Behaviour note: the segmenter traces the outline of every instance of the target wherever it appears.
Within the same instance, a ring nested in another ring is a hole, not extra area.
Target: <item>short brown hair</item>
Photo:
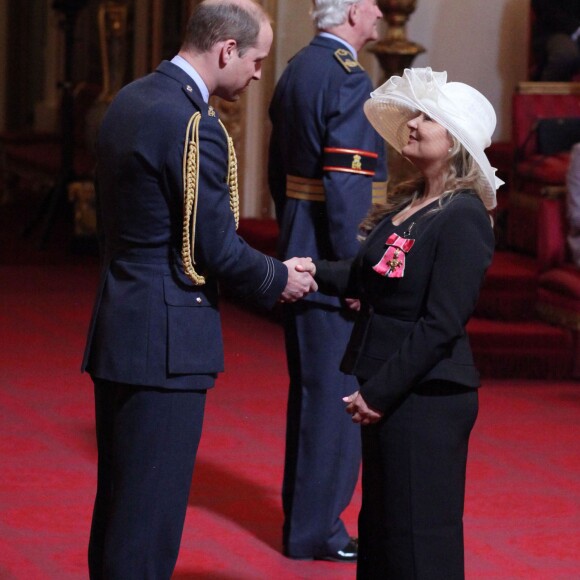
[[[202,2],[195,8],[188,21],[183,44],[186,49],[192,49],[200,53],[207,52],[218,42],[229,39],[234,39],[237,43],[240,56],[249,48],[255,46],[263,22],[268,22],[269,18],[261,6],[252,0],[245,2],[237,2],[230,0],[210,0]]]

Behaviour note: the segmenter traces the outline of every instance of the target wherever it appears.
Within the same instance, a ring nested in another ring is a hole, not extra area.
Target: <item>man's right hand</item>
[[[303,297],[309,293],[317,291],[318,287],[313,278],[315,271],[315,266],[310,258],[299,258],[295,257],[284,262],[288,270],[288,280],[285,288],[281,295],[281,302],[294,302]]]

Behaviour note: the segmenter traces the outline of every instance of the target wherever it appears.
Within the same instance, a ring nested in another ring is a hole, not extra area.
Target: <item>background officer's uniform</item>
[[[273,129],[270,146],[269,181],[280,229],[279,257],[299,256],[335,260],[353,257],[358,249],[358,226],[370,208],[372,199],[384,201],[386,190],[386,171],[384,143],[368,122],[362,109],[373,88],[370,79],[347,45],[335,36],[324,33],[317,36],[290,61],[277,86],[270,108]],[[339,364],[352,329],[352,313],[336,298],[314,293],[300,303],[285,306],[285,333],[290,383],[283,496],[284,516],[284,548],[288,556],[298,558],[323,558],[335,554],[346,546],[350,538],[339,516],[350,501],[356,484],[360,462],[360,432],[345,411],[342,398],[358,389],[356,380],[339,372]]]

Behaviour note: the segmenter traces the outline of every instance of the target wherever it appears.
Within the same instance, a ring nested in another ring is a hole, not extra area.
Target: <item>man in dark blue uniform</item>
[[[108,109],[99,132],[97,151],[97,201],[103,265],[83,365],[94,381],[98,454],[98,481],[89,548],[90,579],[170,580],[178,554],[196,453],[201,433],[206,393],[223,367],[223,351],[218,304],[218,279],[225,280],[236,293],[269,308],[280,298],[289,303],[316,288],[309,274],[295,270],[298,263],[308,269],[307,260],[291,260],[284,264],[250,248],[236,233],[237,199],[233,145],[207,98],[213,94],[233,102],[252,80],[258,80],[272,41],[272,28],[264,11],[253,0],[207,0],[196,7],[187,27],[184,45],[172,62],[163,61],[156,71],[122,89]]]
[[[365,118],[363,106],[373,88],[370,79],[357,60],[357,52],[369,41],[378,38],[377,21],[382,15],[374,0],[339,0],[319,2],[314,0],[313,15],[319,34],[290,61],[277,86],[270,108],[273,129],[270,146],[269,181],[280,229],[279,249],[281,256],[300,255],[332,260],[348,258],[356,254],[358,226],[374,201],[383,201],[386,193],[386,171],[384,143]],[[337,299],[314,294],[301,303],[287,306],[285,314],[285,337],[290,380],[283,493],[284,522],[283,541],[285,554],[290,558],[357,561],[357,542],[348,533],[339,517],[350,501],[357,481],[360,462],[360,432],[345,412],[342,398],[357,389],[356,380],[339,372],[339,364],[352,329],[352,311]]]

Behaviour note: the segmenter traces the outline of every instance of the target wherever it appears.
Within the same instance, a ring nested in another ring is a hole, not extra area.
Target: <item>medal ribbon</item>
[[[404,276],[406,255],[414,245],[415,241],[414,239],[403,238],[393,232],[386,241],[387,249],[380,261],[372,269],[382,276],[394,278],[400,278]]]

